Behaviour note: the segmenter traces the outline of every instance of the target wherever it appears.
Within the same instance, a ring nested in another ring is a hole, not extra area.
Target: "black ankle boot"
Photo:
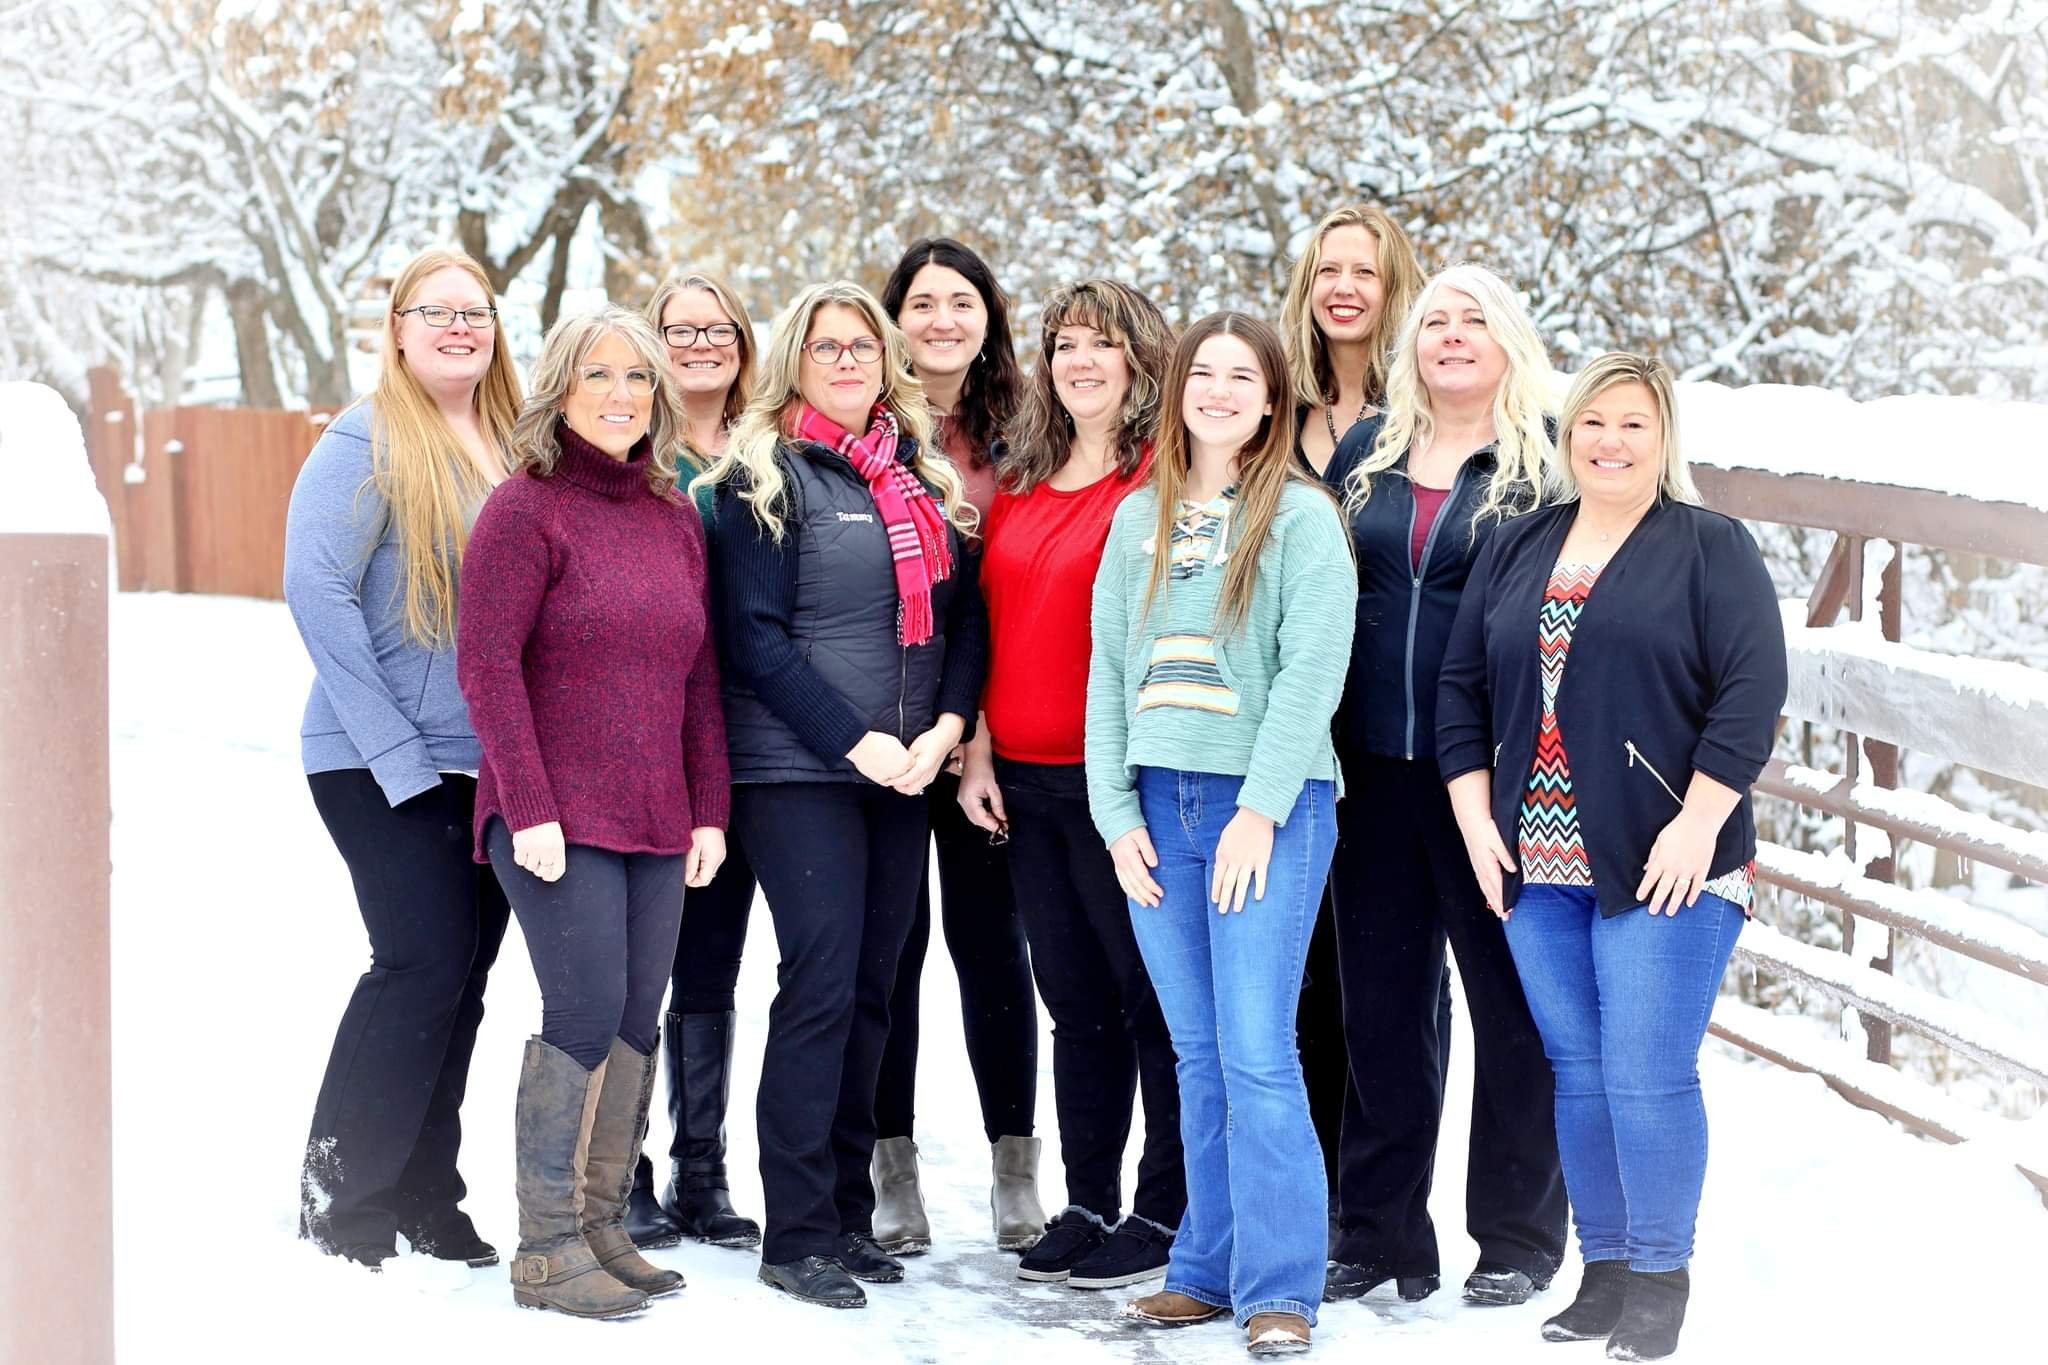
[[[1627,1361],[1660,1360],[1675,1353],[1689,1295],[1689,1274],[1685,1268],[1666,1272],[1628,1272],[1620,1316],[1606,1347],[1608,1358]]]
[[[1575,1299],[1567,1308],[1544,1323],[1541,1334],[1546,1341],[1558,1342],[1600,1339],[1612,1335],[1620,1319],[1629,1272],[1626,1260],[1612,1259],[1586,1263]]]
[[[658,1200],[654,1192],[652,1164],[643,1153],[636,1162],[633,1181],[623,1216],[623,1227],[632,1243],[639,1248],[654,1249],[674,1246],[682,1240],[684,1231],[680,1223],[669,1214]]]
[[[724,1124],[729,1094],[735,1013],[729,1012],[664,1015],[664,1052],[669,1114],[676,1132],[671,1177],[660,1204],[681,1235],[728,1248],[750,1248],[760,1244],[759,1224],[736,1213],[730,1202],[725,1166]]]

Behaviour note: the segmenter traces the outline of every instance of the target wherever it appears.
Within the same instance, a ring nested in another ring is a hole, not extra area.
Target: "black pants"
[[[308,780],[316,807],[350,872],[371,947],[371,967],[358,981],[340,1021],[313,1115],[305,1173],[303,1232],[326,1246],[394,1245],[394,1233],[437,1232],[455,1217],[466,1188],[457,1168],[462,1103],[488,975],[502,942],[509,914],[493,872],[471,857],[475,780],[457,775],[393,808],[367,769],[314,773]]]
[[[1335,944],[1334,913],[1326,890],[1324,904],[1312,930],[1297,1013],[1297,1044],[1312,1119],[1323,1155],[1329,1189],[1336,1190],[1339,1135],[1349,1087],[1348,1060],[1344,1043],[1342,995]]]
[[[1080,765],[1041,765],[998,760],[997,775],[1011,823],[1010,865],[1017,904],[1030,945],[1031,966],[1053,1022],[1055,1101],[1069,1200],[1112,1223],[1121,1216],[1121,1175],[1135,1096],[1143,1093],[1145,1138],[1132,1212],[1171,1228],[1179,1225],[1187,1200],[1173,1044],[1133,935],[1128,904],[1089,811]]]
[[[1026,944],[1013,899],[1006,850],[991,845],[987,832],[972,825],[957,803],[958,777],[942,771],[929,790],[932,835],[937,849],[943,930],[960,991],[965,1048],[976,1086],[986,1135],[991,1145],[1003,1136],[1030,1136],[1034,1125],[1038,1021]],[[876,1096],[878,1137],[906,1137],[913,1133],[921,980],[932,924],[928,869],[919,887],[914,920],[902,956],[890,1006],[891,1028]]]
[[[757,884],[736,830],[727,832],[725,859],[709,886],[688,891],[671,974],[671,1010],[679,1014],[727,1012],[733,1010],[750,912]]]
[[[1343,759],[1350,793],[1339,807],[1339,839],[1332,879],[1353,1091],[1341,1135],[1338,1259],[1405,1276],[1439,1273],[1439,1256],[1427,1204],[1441,1118],[1447,1033],[1441,1032],[1445,942],[1455,951],[1474,1033],[1475,1073],[1466,1197],[1467,1227],[1482,1257],[1546,1277],[1562,1259],[1567,1208],[1555,1139],[1552,1076],[1498,921],[1484,906],[1435,763],[1347,753]]]
[[[683,911],[684,854],[618,853],[574,842],[566,845],[564,874],[554,882],[544,881],[514,863],[512,835],[502,818],[493,817],[485,830],[485,846],[519,921],[543,999],[541,1039],[593,1070],[606,1059],[617,1037],[645,1056],[653,1052],[658,1042],[659,1016]]]
[[[762,1259],[777,1264],[828,1251],[839,1233],[871,1231],[874,1198],[869,1169],[876,1134],[873,1099],[889,1024],[889,999],[914,910],[928,835],[928,802],[865,783],[745,783],[734,787],[733,818],[767,899],[779,946],[778,991],[771,1008],[757,1104],[757,1126],[766,1210]]]

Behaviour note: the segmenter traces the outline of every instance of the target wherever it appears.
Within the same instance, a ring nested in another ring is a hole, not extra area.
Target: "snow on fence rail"
[[[1892,1027],[1907,1029],[1997,1072],[2048,1089],[2048,1042],[2009,1021],[1895,980],[1889,936],[1877,954],[1855,950],[1857,922],[1881,925],[2038,984],[2048,984],[2048,938],[1946,893],[1896,888],[1892,841],[1911,839],[2048,884],[2048,836],[2013,829],[1928,794],[1896,791],[1901,747],[2048,788],[2048,676],[2017,665],[1949,656],[1901,644],[1900,548],[1904,543],[2048,565],[2048,461],[2014,461],[2013,452],[2038,446],[2048,407],[1954,399],[1886,400],[1868,405],[1800,390],[1729,390],[1688,385],[1681,400],[1695,476],[1709,503],[1736,516],[1836,532],[1836,543],[1806,603],[1787,603],[1788,718],[1843,730],[1849,770],[1840,775],[1774,762],[1757,785],[1759,793],[1832,814],[1845,822],[1846,850],[1823,856],[1764,843],[1757,862],[1761,881],[1836,909],[1843,920],[1843,951],[1823,949],[1757,924],[1746,933],[1737,955],[1761,972],[1813,988],[1862,1013],[1869,1044],[1864,1057],[1800,1024],[1724,998],[1711,1026],[1716,1035],[1783,1066],[1819,1074],[1844,1097],[1946,1142],[1974,1141],[2006,1151],[2048,1202],[2048,1153],[2017,1124],[1975,1111],[1888,1066]],[[1892,542],[1875,594],[1865,592],[1865,552],[1872,539]],[[1880,856],[1858,862],[1854,842],[1859,825],[1884,832]],[[1863,621],[1865,602],[1875,599],[1878,621]]]

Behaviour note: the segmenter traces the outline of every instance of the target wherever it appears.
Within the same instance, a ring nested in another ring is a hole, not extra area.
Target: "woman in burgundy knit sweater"
[[[969,821],[1010,835],[1014,889],[1041,994],[1054,1021],[1054,1079],[1068,1203],[1019,1266],[1021,1278],[1105,1289],[1160,1277],[1186,1202],[1174,1049],[1135,941],[1123,890],[1089,811],[1082,761],[1093,583],[1115,509],[1148,473],[1171,335],[1156,308],[1138,292],[1111,281],[1093,280],[1056,289],[1042,307],[1040,352],[1020,412],[1008,429],[1002,481],[985,534],[982,584],[990,615],[990,670],[983,698],[985,728],[966,749],[959,801]],[[1136,1091],[1144,1097],[1145,1141],[1129,1217],[1123,1217],[1122,1171]]]
[[[652,1092],[657,1019],[682,913],[683,887],[707,885],[722,860],[730,792],[701,522],[675,485],[682,415],[659,339],[639,316],[614,308],[560,322],[549,333],[512,440],[517,471],[487,501],[471,537],[459,614],[457,674],[483,749],[475,819],[476,856],[492,863],[518,918],[543,995],[542,1031],[526,1045],[515,1115],[520,1244],[510,1272],[519,1304],[585,1316],[620,1316],[682,1286],[682,1277],[642,1261],[621,1225]]]

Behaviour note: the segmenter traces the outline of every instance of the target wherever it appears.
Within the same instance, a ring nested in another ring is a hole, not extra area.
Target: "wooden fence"
[[[285,514],[296,475],[322,430],[326,414],[209,407],[184,407],[139,411],[114,372],[104,368],[91,371],[87,451],[113,520],[121,589],[191,592],[273,598],[281,597]]]
[[[1757,793],[1843,820],[1842,858],[1762,843],[1757,863],[1760,881],[1828,908],[1841,923],[1841,950],[1822,949],[1760,922],[1747,929],[1736,954],[1759,972],[1820,993],[1859,1013],[1865,1034],[1860,1049],[1822,1038],[1806,1020],[1773,1015],[1726,995],[1717,1003],[1711,1031],[1761,1057],[1821,1077],[1842,1096],[1942,1142],[1976,1141],[2007,1155],[2048,1201],[2048,1155],[2037,1130],[1975,1109],[1891,1066],[1893,1030],[1906,1029],[2005,1076],[2048,1089],[2048,1040],[1976,1003],[1936,996],[1894,978],[1892,942],[1902,934],[2037,985],[2048,985],[2048,936],[1950,893],[1895,886],[1898,844],[1921,843],[2037,884],[2048,884],[2048,836],[1959,809],[1932,794],[1899,790],[1902,750],[1925,754],[2048,790],[2048,677],[2018,665],[1956,658],[1902,644],[1901,561],[1906,544],[2048,566],[2048,512],[2029,506],[1835,479],[1694,466],[1695,477],[1710,505],[1743,518],[1835,532],[1836,540],[1799,620],[1787,618],[1790,722],[1837,730],[1844,741],[1845,770],[1839,774],[1774,760],[1758,784]],[[1866,553],[1886,540],[1891,546],[1874,593],[1865,591]],[[1864,617],[1866,600],[1877,607],[1876,629],[1854,624]],[[1859,944],[1859,921],[1881,945]]]

